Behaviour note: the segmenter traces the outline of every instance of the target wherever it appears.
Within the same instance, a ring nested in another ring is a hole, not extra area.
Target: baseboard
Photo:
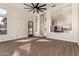
[[[68,41],[64,40],[55,39],[51,38],[47,38],[45,39],[54,40],[63,41],[71,43],[76,43],[77,45],[77,42]]]
[[[44,36],[34,36],[32,37],[39,38],[47,38]]]
[[[18,38],[5,41],[0,42],[1,43],[2,43],[5,42],[3,43],[7,42],[19,40],[23,39],[27,39],[29,37],[21,37],[23,38]]]

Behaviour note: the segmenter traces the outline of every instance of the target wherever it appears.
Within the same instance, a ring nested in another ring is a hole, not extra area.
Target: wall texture
[[[29,13],[22,8],[24,8],[22,4],[18,3],[20,4],[13,3],[9,4],[8,3],[6,4],[0,4],[0,7],[3,8],[7,9],[8,13],[7,11],[7,35],[0,35],[0,42],[5,41],[16,39],[26,37],[28,37],[28,22],[27,24],[28,20],[32,20],[33,19],[33,15],[30,13]]]
[[[51,16],[51,12],[52,10],[49,9],[48,11],[50,12],[47,12],[48,14],[47,15],[48,16],[47,19],[48,21],[47,24],[49,23],[49,25],[47,25],[48,30],[47,30],[47,38],[59,39],[59,40],[70,41],[70,42],[77,42],[78,41],[78,38],[77,37],[78,37],[77,32],[78,32],[78,27],[77,26],[78,26],[78,7],[77,7],[77,4],[72,4],[72,6],[71,6],[72,16],[68,15],[70,18],[66,18],[66,19],[73,19],[71,21],[72,22],[72,31],[70,33],[54,33],[54,32],[50,32],[50,23],[52,22],[50,20],[51,20],[51,17],[50,16]],[[66,10],[66,9],[65,9]],[[54,12],[53,13],[54,13]],[[54,15],[55,15],[55,14]]]

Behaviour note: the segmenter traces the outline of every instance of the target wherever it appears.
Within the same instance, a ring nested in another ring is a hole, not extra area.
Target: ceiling
[[[3,6],[5,6],[7,8],[17,8],[19,10],[24,10],[24,6],[25,7],[23,3],[0,3],[0,7]],[[69,5],[69,3],[45,3],[43,4],[47,4],[46,8],[50,7],[54,8],[59,7],[63,7],[67,5]],[[55,4],[57,5],[55,7],[51,7]],[[42,4],[44,3],[40,3],[40,5]],[[27,10],[26,9],[26,11],[27,11]]]
[[[51,13],[51,18],[54,20],[61,19],[59,18],[64,18],[64,17],[72,14],[72,6],[71,8],[72,4],[55,4],[58,5],[54,8],[52,8]]]
[[[14,8],[12,7],[19,8],[21,9],[22,8],[24,8],[24,7],[23,3],[0,3],[0,5],[4,5],[10,7]],[[47,4],[47,7],[51,7],[55,4],[56,4],[56,7],[59,7],[64,6],[69,4],[70,3],[40,3],[40,5],[45,4]],[[30,4],[29,2],[28,4]]]

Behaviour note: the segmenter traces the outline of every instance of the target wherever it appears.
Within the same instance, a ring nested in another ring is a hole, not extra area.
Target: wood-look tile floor
[[[17,56],[79,56],[79,46],[75,43],[63,41],[52,39],[53,40],[49,39],[48,39],[34,38],[36,39],[32,38],[29,39],[28,37],[27,39],[23,39],[19,40],[6,42],[0,43],[0,55],[2,56],[6,56],[4,55],[9,56],[14,56],[12,55]]]

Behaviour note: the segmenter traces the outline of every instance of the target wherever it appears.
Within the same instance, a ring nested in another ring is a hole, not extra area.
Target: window
[[[7,34],[7,20],[6,13],[7,15],[7,10],[5,9],[0,8],[0,35],[5,34]]]

